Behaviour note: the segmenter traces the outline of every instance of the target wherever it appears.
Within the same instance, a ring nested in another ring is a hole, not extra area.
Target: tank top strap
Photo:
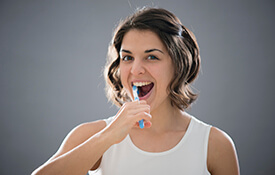
[[[103,121],[105,121],[107,127],[113,120],[114,120],[115,116],[112,116],[106,119],[103,119]]]

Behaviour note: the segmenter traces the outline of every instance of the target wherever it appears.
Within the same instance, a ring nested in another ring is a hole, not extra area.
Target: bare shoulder
[[[80,142],[82,142],[86,140],[90,137],[98,132],[103,129],[106,125],[106,124],[103,120],[99,120],[97,121],[84,123],[77,126],[68,134],[64,141],[66,142],[70,142],[70,144],[80,144]]]
[[[225,175],[227,174],[234,175],[238,175],[239,173],[239,167],[237,155],[234,143],[230,136],[228,134],[221,130],[215,127],[212,127],[210,133],[209,137],[208,152],[207,165],[208,163],[208,169],[212,175],[217,175],[221,174]]]
[[[68,135],[66,136],[57,152],[49,159],[51,160],[67,152],[84,142],[92,136],[106,127],[106,125],[105,121],[101,120],[99,120],[97,121],[89,122],[80,124],[70,131]]]

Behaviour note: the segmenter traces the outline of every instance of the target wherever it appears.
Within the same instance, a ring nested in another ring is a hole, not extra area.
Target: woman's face
[[[155,109],[161,107],[165,107],[165,105],[171,105],[169,97],[168,98],[167,88],[170,83],[172,78],[174,74],[174,70],[173,66],[172,61],[165,46],[160,39],[157,34],[149,30],[142,30],[132,29],[126,33],[123,39],[120,52],[120,70],[121,80],[123,87],[127,92],[129,96],[133,98],[132,86],[135,85],[139,88],[139,99],[147,101],[151,108],[151,112]]]

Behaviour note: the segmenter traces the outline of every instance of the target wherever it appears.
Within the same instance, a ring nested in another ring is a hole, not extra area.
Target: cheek
[[[128,71],[127,67],[121,66],[120,67],[120,76],[121,82],[123,86],[123,87],[127,86],[127,81],[128,77],[127,79],[128,75]]]
[[[160,69],[164,71],[159,71],[157,76],[159,77],[159,82],[161,82],[161,89],[166,92],[167,92],[167,89],[170,84],[172,79],[174,76],[174,70],[166,68],[164,68]]]
[[[169,67],[170,68],[165,67],[161,67],[157,70],[163,70],[161,71],[155,71],[155,74],[157,78],[158,76],[160,80],[165,84],[170,83],[170,80],[171,82],[173,75],[174,77],[174,70]]]

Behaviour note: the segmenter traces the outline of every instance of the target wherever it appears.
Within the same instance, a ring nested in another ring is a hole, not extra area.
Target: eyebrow
[[[123,49],[119,52],[123,52],[127,53],[132,54],[132,52],[128,50]]]
[[[158,49],[148,49],[150,50],[146,50],[145,53],[149,53],[155,51],[162,52],[160,53],[164,54],[164,52]]]
[[[144,51],[144,53],[148,53],[152,52],[157,51],[163,54],[164,54],[164,52],[158,49],[154,49],[156,48],[152,49],[149,49]],[[119,52],[123,52],[127,53],[132,54],[132,52],[128,50],[123,49]]]

